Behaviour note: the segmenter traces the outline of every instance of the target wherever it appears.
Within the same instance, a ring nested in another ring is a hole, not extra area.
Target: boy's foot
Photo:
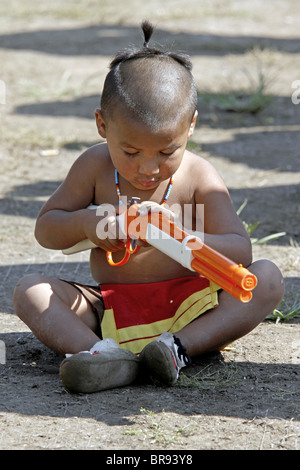
[[[191,363],[191,360],[180,340],[170,333],[164,332],[161,336],[146,346],[142,351],[140,355],[141,366],[146,368],[149,372],[151,376],[166,385],[173,385],[176,383],[179,376],[179,372],[181,368]]]
[[[133,382],[137,376],[139,364],[139,360],[135,354],[127,350],[120,348],[115,341],[109,338],[98,342],[90,351],[85,351],[67,356],[60,365],[60,377],[64,386],[68,391],[78,393],[91,393],[127,385]]]

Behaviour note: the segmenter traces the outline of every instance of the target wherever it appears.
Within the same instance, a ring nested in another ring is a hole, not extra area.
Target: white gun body
[[[186,244],[190,240],[196,240],[200,242],[202,241],[193,235],[189,235],[182,241],[177,240],[164,232],[154,225],[149,222],[147,223],[146,240],[149,244],[192,271],[195,271],[191,267],[191,262],[193,258],[192,251]],[[64,254],[69,255],[95,248],[98,247],[94,243],[87,239],[79,242],[73,246],[62,251]],[[125,216],[126,212],[118,216],[118,221],[120,232],[126,236],[125,221]],[[95,210],[99,207],[95,205],[89,205],[88,209]]]

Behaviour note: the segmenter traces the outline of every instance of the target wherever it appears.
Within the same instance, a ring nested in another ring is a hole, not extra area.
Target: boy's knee
[[[28,274],[21,278],[17,283],[15,287],[14,294],[14,295],[26,292],[29,288],[40,283],[43,277],[39,274]]]
[[[22,315],[23,308],[26,304],[29,297],[29,292],[32,287],[36,286],[42,282],[44,278],[41,274],[28,274],[19,280],[16,285],[14,290],[13,297],[13,302],[15,311],[20,318]]]
[[[254,262],[250,269],[257,276],[258,280],[258,284],[255,290],[259,293],[262,298],[266,300],[270,300],[275,306],[279,304],[284,294],[284,281],[281,272],[277,266],[272,262],[264,259]]]

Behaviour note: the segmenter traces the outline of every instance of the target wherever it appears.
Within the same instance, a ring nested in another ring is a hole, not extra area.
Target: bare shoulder
[[[222,188],[226,193],[227,191],[226,185],[215,167],[208,161],[204,158],[191,152],[186,151],[183,162],[183,173],[186,177],[188,176],[190,184],[194,189],[196,194],[200,197],[204,197],[206,193],[210,192],[214,188],[221,190]]]
[[[89,172],[94,173],[94,171],[98,169],[105,168],[111,161],[109,155],[108,149],[106,143],[99,143],[89,148],[82,153],[77,159],[74,163],[71,169],[78,170],[85,166],[85,171]]]
[[[190,169],[192,169],[198,172],[204,173],[206,177],[207,175],[218,173],[217,172],[213,165],[204,158],[201,156],[196,154],[189,151],[185,151],[183,163]]]
[[[96,187],[99,182],[99,175],[104,175],[111,164],[111,162],[106,144],[102,143],[91,147],[82,153],[75,161],[71,167],[63,182],[49,199],[42,209],[41,213],[45,212],[52,209],[61,209],[71,211],[83,208],[93,202],[95,197]]]
[[[112,165],[108,150],[106,143],[101,143],[93,146],[84,151],[75,161],[71,167],[63,184],[67,186],[70,185],[76,185],[79,180],[80,182],[80,186],[94,188],[99,181],[99,178],[105,174],[110,169]]]
[[[229,233],[234,232],[244,234],[244,230],[238,218],[231,201],[230,195],[225,183],[215,167],[209,162],[203,158],[192,153],[189,151],[185,157],[185,168],[189,175],[189,181],[192,188],[194,200],[196,204],[202,204],[205,211],[205,222],[204,227],[206,233]]]

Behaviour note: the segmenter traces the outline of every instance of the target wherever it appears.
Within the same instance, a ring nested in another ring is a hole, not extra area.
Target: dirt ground
[[[69,257],[39,247],[33,236],[34,221],[40,207],[63,179],[69,167],[84,148],[99,141],[93,117],[111,55],[129,43],[141,44],[140,21],[147,17],[157,25],[155,40],[190,54],[194,65],[194,73],[202,98],[204,92],[229,94],[236,89],[247,93],[261,75],[266,81],[271,102],[257,114],[229,112],[217,106],[218,101],[200,99],[198,125],[190,145],[215,165],[227,183],[236,209],[247,199],[247,204],[240,217],[248,223],[261,222],[253,234],[259,238],[276,232],[286,232],[285,236],[268,244],[254,246],[254,258],[271,258],[282,270],[286,284],[286,301],[293,301],[300,292],[300,223],[300,106],[295,98],[300,96],[300,54],[300,10],[298,0],[276,1],[184,1],[90,0],[67,1],[1,0],[0,11],[0,158],[1,163],[0,226],[1,253],[0,258],[0,449],[10,449],[193,450],[300,450],[300,402],[299,397],[300,357],[300,320],[296,319],[282,323],[266,321],[246,337],[234,342],[232,350],[200,358],[183,372],[180,382],[172,388],[161,388],[153,384],[140,384],[89,395],[72,395],[64,390],[58,376],[61,358],[40,344],[14,313],[12,299],[13,287],[22,275],[36,271],[84,282],[90,281],[87,253],[83,253]]]

